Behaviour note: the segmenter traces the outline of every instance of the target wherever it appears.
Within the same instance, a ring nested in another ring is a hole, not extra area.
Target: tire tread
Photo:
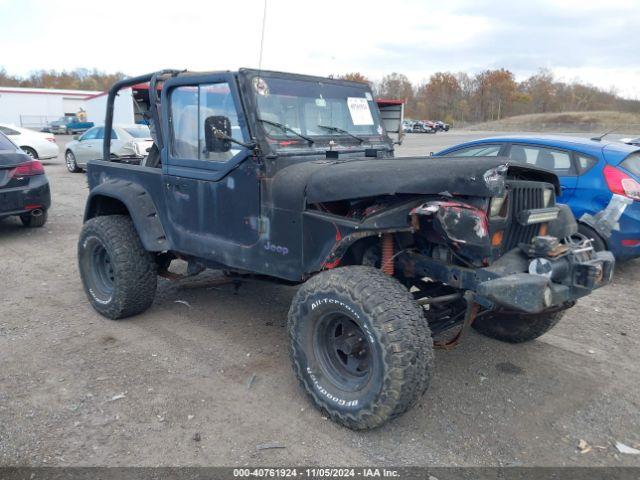
[[[289,312],[288,329],[291,341],[290,354],[295,372],[303,388],[319,408],[324,411],[335,421],[353,429],[368,429],[375,428],[405,412],[415,404],[429,386],[433,368],[433,343],[427,321],[409,291],[396,280],[373,267],[359,266],[349,266],[321,272],[304,284],[294,298]],[[383,350],[383,389],[376,402],[366,408],[353,412],[347,412],[335,408],[318,395],[303,373],[296,334],[298,322],[305,320],[301,310],[310,296],[320,292],[330,294],[335,291],[345,294],[367,314]]]
[[[106,305],[95,302],[86,285],[82,266],[79,267],[87,295],[95,309],[104,316],[113,320],[120,319],[138,314],[148,309],[153,302],[157,286],[157,265],[151,253],[145,250],[130,217],[126,215],[110,215],[96,217],[89,220],[84,224],[79,238],[78,249],[79,257],[84,240],[90,235],[95,235],[102,241],[109,254],[116,273],[116,278],[112,300]]]
[[[523,343],[531,341],[539,337],[547,332],[555,326],[563,317],[566,310],[560,310],[551,312],[544,312],[536,314],[501,313],[491,314],[478,318],[472,325],[474,329],[483,335],[497,340],[509,343]]]

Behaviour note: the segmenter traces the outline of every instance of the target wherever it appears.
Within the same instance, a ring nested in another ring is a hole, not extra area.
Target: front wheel
[[[294,370],[302,386],[317,406],[338,422],[352,429],[369,429],[377,427],[408,410],[421,396],[429,384],[433,369],[433,344],[430,330],[422,312],[407,289],[396,280],[375,268],[362,266],[350,266],[327,271],[318,274],[303,285],[294,297],[289,313],[288,328],[291,344],[290,352]]]
[[[474,321],[472,325],[474,329],[485,336],[509,343],[522,343],[534,340],[547,332],[557,324],[564,315],[566,310],[544,312],[537,314],[529,314],[500,312],[490,313],[479,317]]]
[[[83,225],[78,244],[78,260],[81,277],[86,294],[95,310],[102,315],[111,319],[118,319],[138,314],[149,308],[153,302],[157,284],[157,265],[152,254],[145,250],[130,217],[123,215],[111,215],[92,218]]]

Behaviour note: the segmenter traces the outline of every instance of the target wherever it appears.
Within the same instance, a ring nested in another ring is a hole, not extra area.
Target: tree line
[[[385,76],[380,81],[372,81],[360,72],[347,73],[336,77],[370,84],[377,97],[406,100],[405,117],[415,119],[437,119],[452,123],[471,123],[489,121],[522,114],[573,111],[613,110],[640,113],[640,101],[621,98],[613,89],[609,91],[577,81],[570,83],[558,81],[549,70],[543,69],[523,81],[516,81],[513,73],[505,69],[493,69],[470,75],[466,73],[436,72],[426,81],[416,84],[412,83],[406,75],[394,72]],[[23,77],[8,74],[5,69],[0,68],[0,86],[72,89],[106,91],[116,81],[126,77],[123,72],[107,73],[94,69],[78,69],[70,71],[40,70]]]
[[[490,121],[521,114],[606,110],[640,113],[640,101],[621,98],[614,90],[606,90],[577,81],[568,83],[557,80],[549,70],[543,69],[523,81],[516,81],[513,72],[503,69],[486,70],[476,74],[441,72],[434,73],[425,83],[413,84],[405,74],[393,73],[385,76],[379,81],[372,81],[361,73],[357,72],[336,76],[340,78],[369,83],[377,97],[405,99],[405,117],[415,119],[437,119],[452,123],[458,122],[471,123]]]
[[[49,88],[106,91],[115,82],[126,77],[124,73],[120,72],[112,73],[107,73],[94,69],[78,69],[70,71],[40,70],[31,73],[25,77],[21,77],[7,73],[4,68],[0,68],[0,86],[13,87]]]

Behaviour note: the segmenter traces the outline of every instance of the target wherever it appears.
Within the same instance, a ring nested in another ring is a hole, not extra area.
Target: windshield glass
[[[280,147],[295,144],[306,144],[305,140],[297,137],[293,132],[312,138],[317,137],[333,138],[340,143],[359,144],[361,139],[372,140],[382,139],[384,134],[376,104],[369,90],[364,86],[327,83],[322,81],[286,78],[262,77],[252,77],[251,84],[257,101],[258,116],[267,135],[271,138],[292,140],[292,142],[279,142]]]
[[[144,126],[139,126],[141,127],[131,128],[125,128],[124,130],[130,135],[135,138],[151,138],[150,131],[148,127]]]

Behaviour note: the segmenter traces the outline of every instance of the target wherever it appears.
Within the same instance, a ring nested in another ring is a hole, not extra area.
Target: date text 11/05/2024
[[[305,478],[355,478],[359,477],[366,478],[399,478],[400,474],[397,470],[384,468],[339,468],[316,467],[312,468],[249,468],[233,469],[233,478],[248,478],[252,477],[261,478],[294,478],[298,477]]]

